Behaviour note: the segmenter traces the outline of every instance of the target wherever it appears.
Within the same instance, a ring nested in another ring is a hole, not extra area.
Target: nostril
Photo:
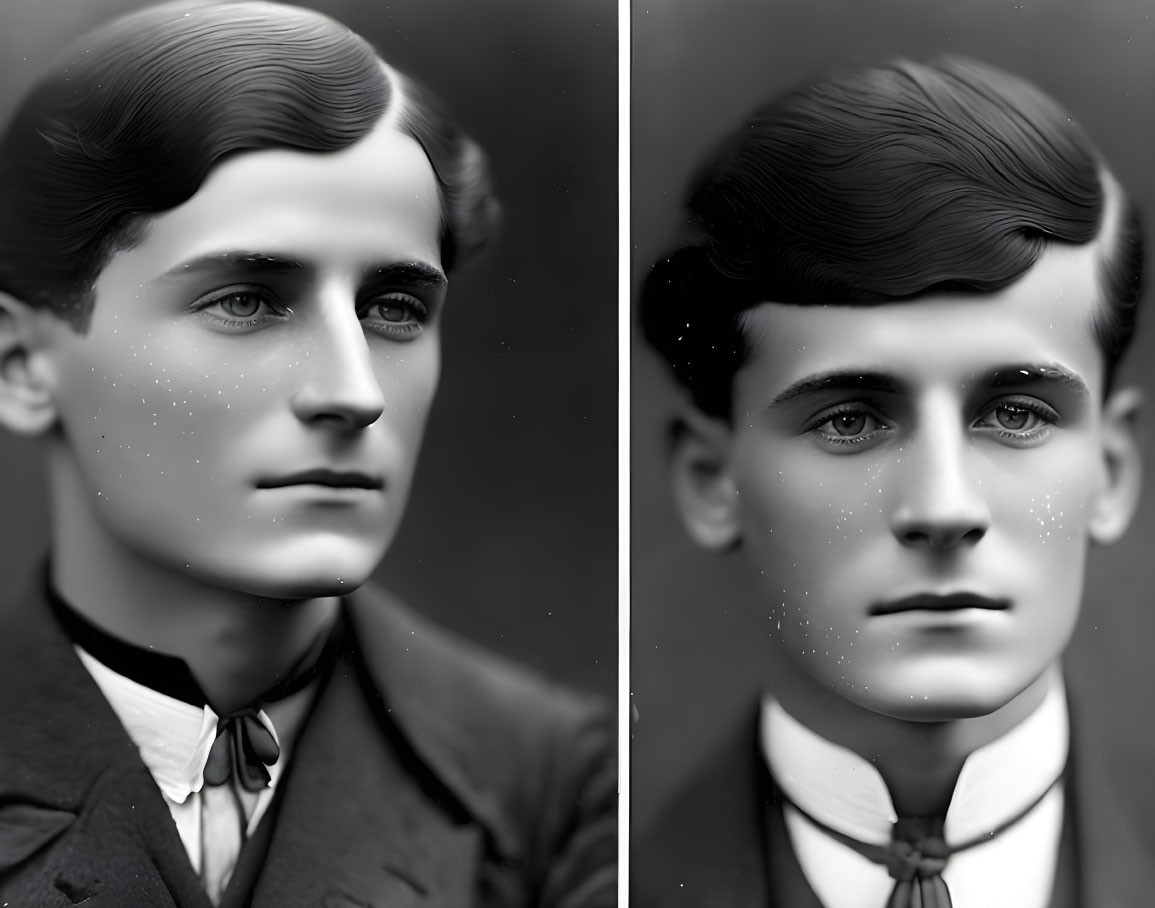
[[[330,427],[339,430],[364,428],[376,422],[384,412],[384,403],[378,394],[374,399],[353,400],[349,394],[344,400],[338,394],[299,393],[293,400],[293,409],[299,419],[308,424],[320,427]]]
[[[964,527],[951,527],[941,526],[910,529],[898,534],[901,541],[907,546],[927,546],[932,548],[947,549],[962,545],[975,545],[985,536],[985,527],[980,526]]]

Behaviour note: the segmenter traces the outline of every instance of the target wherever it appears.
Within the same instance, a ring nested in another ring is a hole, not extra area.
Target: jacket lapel
[[[631,903],[641,908],[777,908],[768,884],[766,822],[774,808],[758,754],[756,731],[757,710],[751,705],[738,725],[726,736],[651,827],[636,837],[631,860]]]
[[[188,860],[165,803],[116,716],[52,617],[41,584],[34,584],[15,601],[7,603],[0,627],[0,721],[6,737],[0,760],[0,895],[13,893],[36,905],[70,905],[81,902],[93,908],[145,905],[210,908]]]
[[[396,651],[405,652],[399,614],[368,592],[349,605],[346,633],[357,645],[343,648],[295,750],[287,775],[266,864],[254,891],[253,908],[272,908],[288,904],[323,904],[329,908],[407,908],[411,906],[459,906],[473,904],[483,845],[482,829],[471,820],[472,813],[440,772],[447,764],[446,746],[435,746],[433,759],[414,742],[406,693],[423,690],[427,713],[443,715],[435,693],[409,672]]]

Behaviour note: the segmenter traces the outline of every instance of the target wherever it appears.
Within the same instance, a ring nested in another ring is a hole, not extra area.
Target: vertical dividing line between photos
[[[631,61],[630,0],[618,0],[618,56],[617,71],[618,95],[618,401],[618,692],[619,813],[618,830],[618,902],[622,907],[628,904],[629,865],[630,773],[630,738],[632,711],[629,682],[630,628],[630,474],[630,352],[631,348],[630,237],[630,91]]]

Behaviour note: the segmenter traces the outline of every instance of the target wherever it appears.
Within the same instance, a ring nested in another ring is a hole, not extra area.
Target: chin
[[[867,685],[841,690],[843,696],[860,706],[891,718],[912,722],[939,723],[988,716],[1005,707],[1029,686],[1031,680],[1004,674],[1001,678],[996,670],[989,668],[981,673],[962,673],[943,671],[931,679],[889,677]]]
[[[346,576],[335,577],[331,573],[296,571],[292,576],[244,578],[241,583],[232,585],[237,591],[264,598],[286,600],[302,600],[343,596],[355,591],[369,579],[369,573],[352,577]]]
[[[369,541],[327,536],[286,546],[271,546],[263,552],[247,552],[243,564],[214,564],[201,577],[217,586],[264,598],[298,600],[346,595],[356,590],[369,579],[383,557],[386,547],[381,540]]]

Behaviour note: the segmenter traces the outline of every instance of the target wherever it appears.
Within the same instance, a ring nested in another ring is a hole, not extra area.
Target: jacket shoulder
[[[385,590],[374,587],[361,589],[350,601],[353,620],[362,653],[374,677],[385,676],[387,698],[396,699],[406,696],[413,683],[421,682],[420,699],[428,705],[438,704],[454,713],[455,720],[465,719],[464,713],[477,718],[476,729],[495,726],[503,734],[514,734],[515,741],[583,726],[593,717],[605,716],[604,706],[598,698],[566,687],[431,622]]]
[[[617,776],[615,736],[611,715],[599,699],[566,688],[433,624],[381,589],[365,587],[347,601],[362,657],[389,711],[419,753],[472,812],[484,822],[510,866],[539,882],[538,904],[552,905],[581,894],[573,905],[615,905]]]
[[[630,889],[630,905],[639,908],[762,908],[770,903],[765,874],[763,818],[767,796],[757,755],[755,712],[751,709],[749,716],[722,735],[692,772],[667,796],[654,817],[632,836]]]

